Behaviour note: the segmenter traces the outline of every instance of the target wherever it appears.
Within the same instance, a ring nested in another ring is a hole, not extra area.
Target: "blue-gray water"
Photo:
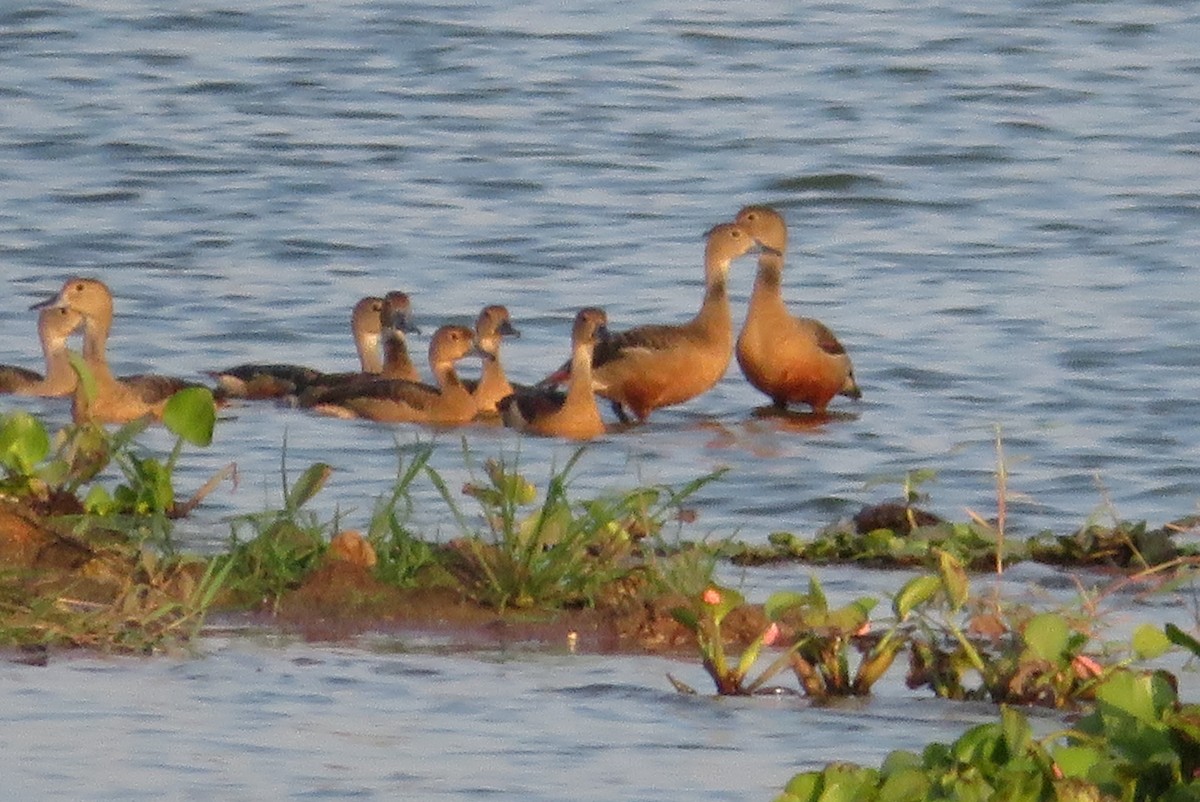
[[[937,469],[932,506],[952,517],[992,510],[995,427],[1003,432],[1018,532],[1069,531],[1098,510],[1157,523],[1195,511],[1200,494],[1200,323],[1194,257],[1200,250],[1200,14],[1192,4],[1038,2],[759,4],[524,4],[483,3],[7,4],[0,12],[0,254],[8,290],[0,319],[0,363],[37,364],[30,305],[74,273],[103,277],[119,297],[110,355],[119,373],[151,369],[185,375],[249,360],[292,361],[330,369],[351,363],[347,310],[360,295],[408,290],[422,328],[471,319],[484,303],[507,303],[524,335],[505,349],[512,377],[534,380],[565,356],[569,321],[580,305],[604,305],[615,327],[688,318],[701,300],[701,233],[751,201],[780,206],[793,227],[785,292],[796,312],[825,320],[851,352],[866,397],[845,418],[814,429],[753,417],[762,400],[733,369],[713,392],[591,447],[575,478],[579,493],[646,482],[680,484],[720,465],[733,470],[698,497],[700,519],[687,534],[760,540],[778,528],[804,534],[900,489],[896,477],[913,468]],[[5,710],[26,693],[41,713],[9,722],[58,745],[91,723],[145,757],[111,782],[49,766],[23,768],[32,794],[126,798],[142,774],[183,796],[396,795],[418,753],[400,724],[339,727],[337,700],[320,709],[324,725],[257,727],[224,741],[250,715],[304,718],[324,691],[245,712],[277,684],[288,655],[233,645],[186,664],[83,663],[5,670]],[[607,768],[642,765],[643,786],[623,787],[584,763],[582,793],[569,781],[593,735],[559,735],[566,753],[533,741],[506,753],[540,779],[495,778],[499,798],[692,798],[696,787],[713,788],[712,798],[766,799],[806,757],[802,717],[662,699],[658,665],[551,662],[552,689],[641,682],[596,704],[625,712],[618,728],[633,743],[676,743],[670,756],[607,752]],[[292,472],[320,459],[339,469],[313,509],[360,524],[395,473],[394,443],[419,437],[413,430],[340,422],[264,406],[234,408],[209,451],[184,455],[183,490],[232,460],[240,466],[238,488],[223,487],[180,533],[186,547],[212,548],[229,533],[223,517],[277,503],[282,443]],[[466,435],[476,457],[516,456],[537,481],[572,448],[477,428]],[[754,788],[706,774],[678,787],[657,766],[682,763],[707,769],[693,715],[714,726],[718,753],[767,776]],[[498,717],[523,699],[519,722],[557,715],[540,692],[497,699],[491,668],[438,664]],[[897,689],[821,742],[826,750],[864,728],[867,758],[884,754]],[[389,672],[389,660],[350,649],[297,676],[320,685],[335,664],[362,678]],[[466,475],[456,436],[441,436],[435,462],[454,485]],[[432,701],[444,719],[413,739],[473,733],[476,722]],[[421,774],[422,795],[465,798],[490,785],[486,777],[436,786]],[[735,315],[741,316],[754,272],[749,258],[732,271]],[[453,531],[431,490],[416,515],[430,530]],[[547,662],[515,658],[502,669],[534,687]],[[448,765],[494,754],[474,742],[435,753]],[[0,399],[0,409],[27,406],[63,421],[66,405]],[[172,689],[139,713],[137,688],[149,682]],[[36,749],[7,745],[4,764],[37,760]],[[124,682],[131,694],[115,713],[103,688]],[[194,740],[181,759],[164,746],[179,732]],[[273,739],[319,740],[291,750]],[[406,758],[382,767],[394,745]],[[188,703],[214,717],[198,724]],[[431,715],[400,705],[395,716]]]

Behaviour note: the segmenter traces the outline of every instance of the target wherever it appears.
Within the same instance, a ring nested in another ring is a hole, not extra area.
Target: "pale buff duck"
[[[506,425],[517,430],[540,435],[561,437],[577,440],[588,440],[602,435],[607,431],[598,409],[593,391],[592,360],[593,349],[608,338],[606,313],[600,308],[589,307],[580,310],[575,319],[572,334],[572,355],[570,376],[566,394],[547,388],[533,388],[520,391],[503,399],[500,403],[501,417]]]
[[[84,322],[83,315],[73,310],[60,307],[44,307],[39,311],[38,328],[46,369],[44,377],[33,371],[14,366],[0,366],[0,392],[28,396],[56,397],[70,395],[75,389],[77,376],[69,361],[67,346],[68,337]]]
[[[809,405],[815,413],[823,413],[830,400],[838,394],[857,399],[861,397],[850,358],[832,331],[818,320],[793,317],[788,311],[781,295],[783,256],[787,246],[787,228],[783,216],[766,206],[747,206],[738,213],[736,222],[750,233],[764,248],[759,258],[757,275],[750,299],[746,319],[737,341],[736,356],[743,373],[754,387],[768,396],[775,407],[782,410],[790,404],[801,403]]]
[[[755,240],[741,226],[723,222],[708,232],[705,253],[705,294],[701,307],[693,319],[682,325],[644,325],[616,334],[596,346],[593,355],[593,376],[595,392],[610,400],[613,410],[624,423],[629,420],[623,408],[628,407],[641,423],[653,410],[687,401],[711,389],[724,375],[732,358],[733,330],[727,287],[727,275],[731,262],[755,247]],[[566,377],[562,368],[545,381],[558,381]]]
[[[509,310],[503,305],[489,305],[480,312],[475,324],[476,344],[484,355],[482,372],[478,380],[463,380],[464,384],[474,396],[480,415],[496,415],[498,402],[503,398],[512,394],[515,390],[506,375],[500,359],[500,349],[503,336],[520,337],[519,331],[512,325]]]
[[[84,317],[83,358],[94,380],[94,393],[88,393],[83,383],[77,384],[72,411],[76,421],[90,420],[99,423],[122,423],[149,415],[159,419],[170,396],[182,389],[200,385],[168,376],[143,375],[115,378],[108,365],[108,334],[113,324],[113,295],[103,281],[75,276],[63,283],[58,295],[34,305],[34,309],[49,306],[63,307],[77,312]]]
[[[477,409],[474,399],[457,376],[455,364],[466,356],[479,355],[471,329],[463,326],[443,326],[434,333],[429,346],[429,362],[438,387],[411,381],[378,379],[333,388],[312,407],[317,412],[344,418],[361,418],[384,422],[412,422],[448,426],[467,423],[475,417]]]
[[[420,382],[420,375],[408,352],[406,334],[420,332],[411,319],[411,299],[405,292],[391,291],[381,300],[379,318],[379,338],[383,344],[384,357],[382,363],[375,361],[374,369],[357,372],[331,373],[318,375],[307,382],[297,394],[299,405],[312,406],[320,402],[328,392],[340,391],[348,385],[373,381],[379,379],[398,379],[413,382]]]
[[[254,399],[280,398],[298,393],[327,373],[305,366],[290,364],[262,364],[246,363],[224,370],[207,372],[218,383],[218,390],[227,397]],[[351,330],[362,373],[378,374],[384,368],[379,354],[383,330],[384,299],[372,296],[363,298],[354,305],[351,315]]]
[[[69,308],[83,315],[84,319],[83,357],[95,373],[103,373],[145,404],[147,409],[157,406],[161,409],[162,403],[179,390],[203,385],[178,378],[153,374],[130,375],[114,378],[109,371],[106,354],[107,343],[113,320],[113,297],[108,287],[98,279],[73,277],[66,280],[56,296],[32,307],[39,308],[50,306]],[[114,401],[114,409],[128,406]],[[132,414],[129,419],[140,417],[140,414]],[[113,397],[124,396],[123,391]]]

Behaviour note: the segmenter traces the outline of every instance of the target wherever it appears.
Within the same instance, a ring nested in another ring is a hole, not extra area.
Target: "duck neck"
[[[782,264],[777,260],[760,259],[750,301],[751,308],[773,302],[781,302]]]
[[[64,383],[68,385],[72,384],[75,377],[69,358],[67,347],[67,336],[51,335],[42,335],[42,346],[45,364],[45,385],[56,386]]]
[[[461,390],[465,393],[465,389],[456,372],[455,367],[453,362],[440,362],[431,366],[438,385],[443,392],[454,390]]]
[[[410,373],[413,365],[407,347],[404,335],[395,329],[384,341],[384,358],[383,365],[379,370],[366,372],[381,372],[385,369],[391,374]]]
[[[694,322],[703,329],[732,329],[732,318],[727,287],[727,275],[730,262],[726,260],[722,262],[710,262],[706,267],[706,290],[703,302]]]
[[[106,363],[106,348],[112,319],[107,320],[97,317],[87,316],[85,320],[83,351],[84,358],[90,363]]]
[[[483,343],[483,350],[486,355],[483,361],[483,367],[480,377],[479,388],[480,392],[489,391],[507,386],[511,393],[511,388],[502,365],[500,361],[498,351],[490,348],[488,343]]]
[[[356,348],[363,373],[381,373],[383,367],[379,352],[380,344],[380,337],[379,333],[357,332],[355,338]]]
[[[567,392],[566,404],[573,406],[587,401],[588,397],[593,395],[592,362],[594,343],[590,342],[574,344],[572,355],[571,369]]]

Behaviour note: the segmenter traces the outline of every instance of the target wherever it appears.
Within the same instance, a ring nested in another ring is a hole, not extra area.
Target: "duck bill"
[[[33,304],[28,308],[31,310],[39,310],[61,305],[61,293],[57,293],[51,296]]]
[[[515,328],[509,321],[506,320],[498,327],[497,332],[502,335],[516,338],[520,338],[520,331]]]

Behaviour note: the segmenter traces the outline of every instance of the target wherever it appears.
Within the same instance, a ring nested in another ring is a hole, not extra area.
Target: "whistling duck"
[[[575,319],[572,334],[572,352],[571,369],[567,392],[563,393],[546,388],[522,390],[500,401],[501,416],[507,426],[524,432],[580,440],[587,440],[604,434],[606,429],[598,409],[593,391],[592,360],[593,349],[608,338],[606,313],[601,309],[590,307],[580,310]]]
[[[610,400],[614,412],[624,423],[629,421],[623,408],[628,407],[639,421],[645,421],[653,410],[687,401],[711,389],[725,373],[732,357],[733,341],[732,320],[726,284],[728,270],[732,261],[748,252],[757,243],[744,229],[733,223],[721,223],[708,232],[705,253],[705,294],[702,305],[693,319],[682,325],[644,325],[613,335],[606,341],[597,344],[593,354],[593,377],[595,392]],[[565,376],[562,368],[542,383],[561,381]]]
[[[84,330],[83,358],[93,378],[92,392],[81,382],[75,388],[73,415],[76,422],[88,420],[105,423],[123,423],[148,415],[159,418],[169,396],[178,390],[197,385],[180,379],[146,374],[117,378],[112,375],[106,356],[107,341],[113,318],[113,298],[107,286],[98,279],[73,277],[66,280],[57,295],[30,308],[60,307],[70,309],[82,315]]]
[[[246,363],[224,370],[207,372],[217,381],[219,390],[227,397],[254,399],[279,398],[298,393],[325,374],[321,371],[300,365],[286,364],[260,364]],[[382,368],[379,350],[382,335],[384,298],[366,297],[356,302],[351,315],[351,329],[362,371],[366,373],[379,374]]]
[[[519,331],[512,325],[508,309],[501,305],[489,305],[481,311],[475,323],[476,344],[484,355],[482,372],[478,380],[463,380],[464,384],[474,396],[479,413],[483,415],[495,415],[499,401],[515,391],[507,378],[500,360],[500,347],[503,336],[520,337]]]
[[[447,325],[440,328],[434,333],[429,346],[429,362],[438,387],[411,381],[379,379],[332,388],[311,408],[321,413],[346,418],[361,418],[386,422],[415,422],[439,425],[456,425],[468,422],[475,417],[477,409],[473,398],[456,374],[455,363],[468,356],[481,354],[475,345],[473,332],[468,327]]]
[[[857,399],[861,397],[850,359],[832,331],[816,319],[791,317],[781,296],[783,257],[787,244],[787,228],[783,217],[776,210],[763,206],[747,206],[739,212],[735,221],[751,234],[763,247],[745,321],[737,341],[736,356],[742,371],[751,384],[769,397],[776,408],[785,409],[789,403],[807,403],[815,413],[823,413],[830,400],[838,394]]]
[[[369,371],[321,374],[310,380],[297,395],[300,406],[314,406],[323,400],[327,394],[341,391],[348,386],[383,379],[398,379],[413,382],[420,382],[420,375],[407,350],[406,333],[419,333],[419,329],[411,322],[411,300],[405,292],[391,291],[382,299],[380,315],[380,335],[384,348],[384,359],[377,369]]]
[[[77,376],[69,361],[67,349],[68,336],[83,323],[83,315],[73,310],[60,307],[45,307],[40,310],[38,318],[38,330],[46,367],[45,378],[35,372],[15,366],[0,366],[0,392],[28,396],[58,397],[71,394],[75,388]]]

